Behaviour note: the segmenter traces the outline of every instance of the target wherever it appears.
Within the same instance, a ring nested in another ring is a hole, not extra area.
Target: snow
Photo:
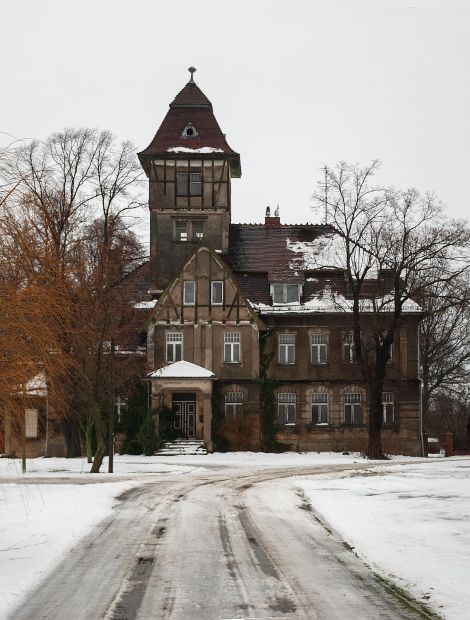
[[[210,147],[207,146],[198,148],[192,148],[186,147],[177,146],[173,147],[167,148],[167,152],[180,153],[200,153],[204,154],[217,153],[221,153],[225,152],[220,148]]]
[[[148,300],[144,301],[138,302],[132,306],[136,309],[150,309],[154,308],[157,302],[157,300]]]
[[[2,596],[0,600],[0,617],[5,618],[12,610],[41,580],[60,561],[67,551],[71,548],[101,520],[111,512],[116,496],[133,486],[133,483],[120,483],[77,485],[66,484],[58,485],[29,485],[5,484],[0,489],[0,569],[2,588]]]
[[[182,360],[159,369],[148,374],[147,376],[152,379],[169,378],[216,378],[213,372],[207,369],[187,361]]]
[[[302,489],[317,513],[376,571],[434,607],[447,620],[467,618],[470,598],[466,582],[470,573],[470,556],[466,551],[470,545],[470,457],[424,459],[398,457],[374,467],[357,454],[325,453],[294,453],[274,454],[242,452],[192,456],[154,457],[115,455],[114,474],[90,475],[87,459],[41,458],[27,460],[27,474],[23,476],[19,459],[0,459],[0,578],[2,585],[0,604],[0,618],[5,617],[65,555],[82,538],[101,520],[110,515],[120,493],[141,484],[153,483],[158,477],[172,475],[190,476],[203,473],[206,478],[210,471],[236,475],[236,471],[276,468],[283,472],[294,467],[357,465],[360,469],[337,473],[319,472],[314,478],[298,477],[293,479],[294,485]],[[101,471],[107,472],[106,458]]]
[[[324,269],[344,269],[346,266],[346,259],[343,239],[337,234],[333,233],[328,233],[307,242],[291,241],[287,237],[286,242],[287,249],[299,255],[291,261],[290,266],[291,269],[303,271],[307,270]]]
[[[448,620],[460,620],[467,617],[470,606],[470,592],[468,588],[468,576],[470,572],[470,506],[470,458],[454,457],[421,464],[392,466],[377,473],[376,469],[368,475],[356,472],[338,479],[331,476],[298,481],[313,507],[328,523],[374,570],[392,581],[432,607]]]

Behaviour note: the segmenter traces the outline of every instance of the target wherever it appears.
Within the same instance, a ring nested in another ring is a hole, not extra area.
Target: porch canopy
[[[208,450],[212,450],[211,431],[211,422],[212,414],[211,405],[213,380],[217,379],[214,373],[210,370],[185,360],[181,360],[158,369],[148,374],[147,379],[151,382],[152,408],[156,408],[163,405],[173,409],[176,413],[175,429],[180,432],[181,437],[194,438],[204,441]]]

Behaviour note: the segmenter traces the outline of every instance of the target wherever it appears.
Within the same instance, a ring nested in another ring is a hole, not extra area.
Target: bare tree
[[[106,347],[117,338],[116,323],[120,307],[127,308],[132,300],[116,296],[113,291],[126,274],[143,255],[143,250],[130,229],[132,212],[140,205],[141,171],[132,145],[128,141],[118,146],[110,133],[86,129],[68,129],[52,135],[45,143],[34,141],[10,151],[0,167],[0,188],[5,204],[1,224],[4,235],[3,274],[15,277],[16,286],[21,287],[40,280],[42,284],[60,292],[62,301],[61,312],[53,313],[58,319],[54,325],[54,346],[60,353],[57,359],[73,361],[74,373],[68,377],[68,410],[74,414],[69,418],[80,419],[83,414],[83,407],[89,407],[84,418],[93,422],[99,445],[92,471],[99,471],[106,447],[101,430],[112,404],[103,405],[104,391],[98,389],[106,376]]]
[[[381,434],[383,420],[382,395],[392,346],[406,314],[420,310],[415,302],[421,300],[431,288],[447,283],[468,269],[469,261],[468,253],[469,231],[464,223],[447,219],[441,206],[434,195],[421,196],[415,188],[402,192],[372,185],[372,179],[379,163],[375,161],[366,168],[340,162],[335,168],[326,168],[324,191],[314,194],[315,207],[325,213],[328,221],[336,230],[334,238],[340,240],[337,252],[328,252],[328,264],[319,264],[318,267],[336,267],[344,270],[350,301],[346,308],[351,312],[355,357],[363,377],[368,384],[370,396],[369,439],[366,454],[371,459],[383,458]],[[371,286],[371,279],[375,280],[375,285]]]

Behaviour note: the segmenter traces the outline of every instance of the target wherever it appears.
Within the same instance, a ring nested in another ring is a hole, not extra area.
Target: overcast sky
[[[366,164],[376,157],[383,162],[379,181],[399,188],[416,187],[437,192],[453,217],[469,216],[470,130],[470,0],[221,0],[135,1],[0,0],[0,47],[2,91],[0,102],[0,130],[19,138],[42,138],[67,126],[110,129],[119,139],[131,139],[139,150],[148,145],[174,97],[189,79],[188,66],[197,66],[196,82],[213,103],[215,114],[231,146],[241,154],[242,178],[233,181],[233,221],[262,221],[266,205],[279,205],[283,222],[314,221],[310,198],[324,164],[333,165],[340,160]],[[7,143],[10,137],[0,134],[0,142]]]

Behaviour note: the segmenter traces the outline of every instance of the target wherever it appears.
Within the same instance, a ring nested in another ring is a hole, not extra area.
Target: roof
[[[147,377],[151,379],[170,379],[187,378],[212,379],[216,377],[213,372],[196,364],[183,360],[181,360],[159,369],[148,374]]]
[[[344,263],[343,242],[331,226],[310,224],[296,225],[273,223],[273,218],[267,218],[266,224],[231,224],[230,229],[229,250],[224,257],[231,268],[241,290],[255,310],[262,315],[331,313],[342,312],[352,312],[352,301],[344,269],[339,267]],[[380,272],[364,282],[364,293],[360,311],[371,312],[370,295],[374,298],[384,312],[391,311],[392,301],[390,294],[390,278],[388,272]],[[299,302],[273,305],[270,288],[271,283],[298,284],[302,286]],[[420,312],[420,307],[409,299],[403,307],[404,311],[413,313]]]
[[[144,168],[148,170],[148,159],[155,156],[176,157],[178,152],[184,152],[186,157],[201,157],[201,153],[219,158],[225,158],[230,160],[232,176],[237,177],[241,176],[240,165],[240,156],[228,145],[225,135],[222,131],[214,115],[211,103],[195,82],[189,81],[170,104],[168,112],[148,147],[139,153],[139,158]],[[183,130],[189,123],[197,130],[197,137],[193,138],[182,137]]]
[[[267,273],[270,282],[281,282],[285,281],[302,283],[305,279],[301,264],[297,267],[298,252],[291,248],[292,243],[308,243],[334,231],[330,226],[312,224],[267,226],[263,224],[230,224],[229,250],[226,258],[233,271],[254,272],[262,272]]]

